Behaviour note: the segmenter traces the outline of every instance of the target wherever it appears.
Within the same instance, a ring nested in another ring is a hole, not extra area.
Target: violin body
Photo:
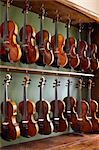
[[[21,56],[21,49],[19,45],[17,43],[16,39],[18,32],[18,28],[16,24],[14,23],[16,22],[10,21],[7,22],[8,30],[8,35],[5,40],[4,38],[3,41],[4,39],[3,46],[1,49],[4,54],[5,52],[7,56],[8,53],[8,58],[10,62],[16,62],[20,60]],[[4,23],[2,23],[1,26],[1,36],[3,39],[4,29]]]
[[[27,118],[24,119],[24,118],[21,120],[20,125],[21,135],[26,137],[31,136],[29,137],[35,136],[38,132],[38,126],[36,122],[37,121],[35,121],[33,116],[36,110],[35,109],[35,105],[31,100],[27,100],[26,102],[27,108]],[[19,110],[22,116],[24,115],[24,101],[21,101],[19,104]]]
[[[98,111],[98,104],[95,100],[91,100],[91,107],[90,105],[91,109],[91,117],[92,129],[92,133],[99,133],[99,120],[96,115],[96,114]]]
[[[80,63],[80,60],[78,54],[76,54],[75,49],[75,45],[73,45],[70,51],[70,57],[69,55],[70,59],[70,63],[71,67],[75,68],[74,69],[78,67]]]
[[[39,58],[37,62],[35,63],[40,66],[51,65],[52,64],[54,60],[54,56],[52,50],[50,50],[49,46],[50,42],[49,44],[50,34],[47,32],[49,31],[43,30],[42,29],[43,35],[43,44],[40,43],[41,33],[41,31],[39,31],[36,35],[36,42],[38,46],[39,44]]]
[[[3,42],[3,38],[1,36],[2,32],[1,27],[0,25],[0,60],[7,62],[9,61],[8,58],[8,52],[4,49]]]
[[[22,53],[21,62],[25,63],[29,63],[30,64],[34,63],[38,60],[39,56],[39,52],[37,46],[36,47],[34,43],[35,33],[36,35],[34,28],[31,27],[33,26],[27,25],[26,26],[26,31],[25,31],[27,34],[26,38],[22,46]],[[24,39],[23,35],[24,37],[23,33],[24,27],[22,27],[20,31],[20,38],[22,42],[22,36]]]
[[[97,71],[95,70],[99,69],[99,63],[98,59],[92,59],[90,60],[91,64],[91,67],[92,71]]]
[[[69,60],[67,65],[65,66],[67,67],[71,67],[75,69],[76,68],[77,68],[80,62],[80,60],[78,54],[77,55],[75,50],[76,46],[76,40],[72,37],[68,37],[70,38],[67,38],[65,43],[64,50],[67,51],[68,58]]]
[[[14,140],[19,137],[20,137],[20,129],[18,123],[16,122],[17,108],[16,103],[13,101],[9,99],[6,103],[7,103],[7,109],[6,120],[5,121],[1,123],[1,134],[2,138],[6,140],[11,140],[9,139]],[[2,102],[1,105],[1,112],[3,115],[3,110],[4,106],[3,108],[4,102]]]
[[[65,42],[63,35],[59,34],[57,35],[58,41],[58,46],[59,47],[55,48],[55,35],[51,37],[51,46],[53,50],[54,56],[54,61],[52,65],[53,66],[57,67],[57,63],[59,68],[59,66],[62,67],[63,67],[67,64],[68,60],[66,53],[63,51],[63,49]],[[57,62],[58,60],[58,64]]]
[[[51,121],[50,120],[49,115],[50,111],[50,107],[49,103],[45,100],[40,101],[37,101],[36,106],[36,110],[38,113],[38,121],[39,131],[38,131],[40,134],[47,135],[51,134],[53,130],[53,125]],[[42,114],[41,116],[40,112],[40,109],[41,103],[42,101],[42,111],[43,109]]]
[[[74,124],[72,126],[73,130],[79,132],[90,133],[92,130],[92,124],[90,120],[88,119],[87,114],[89,108],[87,107],[89,107],[88,103],[84,100],[82,100],[81,105],[82,109],[82,113],[81,116],[77,116],[77,121],[75,117],[75,121],[74,119],[75,122],[71,123]],[[76,112],[78,112],[78,108],[79,107],[78,103],[79,105],[78,101],[77,101],[75,109]]]
[[[54,114],[55,114],[55,100],[53,100],[53,102],[52,100],[50,104],[51,106],[51,110],[53,114],[52,122],[53,122],[54,128],[54,132],[62,132],[66,131],[68,124],[63,115],[64,109],[64,104],[61,100],[57,100],[58,104],[58,111],[57,118]]]
[[[87,71],[90,67],[90,61],[89,57],[86,56],[86,51],[88,46],[87,45],[86,41],[80,41],[79,44],[80,44],[79,49],[80,47],[79,51],[80,51],[79,55],[80,61],[80,68],[85,71]]]
[[[99,62],[97,58],[96,59],[97,49],[97,45],[95,44],[91,44],[91,57],[90,62],[91,60],[91,64],[90,67],[91,65],[91,70],[94,71],[96,71],[99,67]]]
[[[6,51],[3,45],[3,43],[0,43],[0,60],[4,61],[5,62],[9,62],[8,55],[8,51]]]
[[[68,105],[68,97],[65,97],[63,100],[65,104],[65,108],[64,117],[68,119],[66,120],[71,123],[72,123],[73,118],[74,120],[74,114],[76,117],[75,107],[76,103],[76,99],[74,97],[70,96],[69,98],[70,102],[70,110],[71,112],[68,116],[67,110],[68,112],[68,107],[67,109]]]

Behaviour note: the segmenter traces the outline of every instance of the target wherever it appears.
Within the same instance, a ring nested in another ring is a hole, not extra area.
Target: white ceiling
[[[78,5],[86,9],[91,11],[92,12],[93,12],[99,16],[99,0],[66,0],[69,1]]]

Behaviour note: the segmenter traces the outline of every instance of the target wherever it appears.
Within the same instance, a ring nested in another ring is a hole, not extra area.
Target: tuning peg
[[[86,83],[84,81],[82,84],[82,87],[86,87]]]
[[[79,88],[79,86],[74,87],[77,88]]]
[[[95,87],[95,83],[93,81],[92,86],[93,87]]]

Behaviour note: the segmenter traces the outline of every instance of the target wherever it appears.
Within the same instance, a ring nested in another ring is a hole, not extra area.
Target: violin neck
[[[3,34],[4,32],[3,36],[4,40],[6,40],[8,36],[8,2],[7,0],[6,6],[5,10],[6,8],[5,12],[5,16],[4,27],[4,31]]]
[[[88,99],[89,109],[89,113],[91,116],[91,87],[89,87],[88,92]]]
[[[70,83],[68,83],[67,96],[67,111],[70,111],[71,110],[70,101]]]
[[[4,112],[3,115],[4,113],[4,120],[6,123],[7,119],[7,106],[8,94],[8,88],[6,83],[5,86],[5,91],[4,95],[5,95],[3,108]]]
[[[25,44],[27,37],[27,32],[26,28],[27,22],[27,11],[25,11],[24,14],[24,21],[23,34],[23,39],[22,40],[23,44]]]
[[[88,36],[88,45],[91,45],[91,31],[89,31]]]
[[[59,22],[55,21],[55,49],[58,48],[58,23]]]
[[[77,51],[79,55],[80,53],[80,48],[81,36],[81,29],[79,27],[78,35],[78,39],[77,46]]]
[[[78,116],[79,118],[82,114],[82,88],[80,86],[79,90],[79,94],[78,107]]]
[[[91,58],[91,31],[89,31],[88,36],[88,57]]]
[[[40,46],[41,48],[44,44],[43,35],[43,16],[41,16],[40,21]]]
[[[56,117],[58,117],[58,101],[57,96],[58,98],[57,93],[57,86],[55,86],[55,110],[54,114],[55,112],[54,117],[58,118]]]
[[[67,40],[70,36],[69,34],[70,32],[70,27],[68,23],[67,26]]]
[[[39,111],[40,109],[39,114],[39,118],[43,118],[43,107],[42,105],[43,101],[42,103],[43,97],[43,88],[44,87],[40,86],[40,107]]]
[[[69,53],[70,47],[70,39],[69,41],[70,33],[70,25],[71,24],[67,23],[67,38],[66,49],[66,53]]]
[[[23,113],[23,120],[27,120],[27,88],[24,84],[24,106],[23,110],[24,108]]]

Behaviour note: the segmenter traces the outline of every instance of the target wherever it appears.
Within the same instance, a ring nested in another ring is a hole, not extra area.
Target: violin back
[[[17,42],[16,38],[18,33],[18,28],[15,22],[14,22],[10,20],[10,21],[7,22],[8,30],[8,36],[6,38],[5,43],[4,41],[3,46],[6,52],[8,49],[8,57],[9,61],[14,62],[16,62],[20,60],[21,56],[21,50],[20,46]],[[2,23],[1,28],[1,36],[3,39],[4,29],[4,23]]]

